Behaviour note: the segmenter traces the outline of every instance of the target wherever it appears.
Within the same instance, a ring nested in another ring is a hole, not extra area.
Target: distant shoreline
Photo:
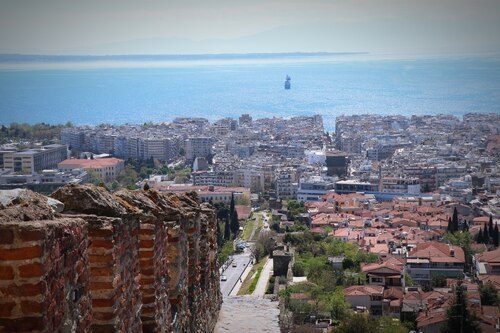
[[[370,52],[293,52],[289,53],[234,53],[212,54],[185,54],[133,55],[40,55],[18,54],[0,54],[0,62],[71,62],[94,61],[145,61],[192,60],[228,60],[251,59],[269,59],[286,58],[309,57],[341,56],[358,55],[366,55]]]

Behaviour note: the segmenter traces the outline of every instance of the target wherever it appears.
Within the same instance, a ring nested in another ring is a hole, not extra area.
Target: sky
[[[452,55],[494,53],[500,52],[500,0],[251,0],[42,0],[0,0],[0,53],[45,54],[65,55],[152,54],[258,53],[287,52],[367,52],[374,54],[429,55],[448,54]]]

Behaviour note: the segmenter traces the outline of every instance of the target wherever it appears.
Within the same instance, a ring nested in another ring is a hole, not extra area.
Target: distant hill
[[[247,53],[239,54],[235,53],[219,54],[175,54],[153,55],[39,55],[17,54],[0,54],[0,62],[68,62],[103,61],[157,61],[180,60],[221,60],[244,59],[268,59],[287,58],[310,57],[335,56],[357,55],[362,54],[369,54],[366,52],[291,52],[289,53]]]

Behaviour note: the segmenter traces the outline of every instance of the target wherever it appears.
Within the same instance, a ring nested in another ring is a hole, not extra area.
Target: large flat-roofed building
[[[381,192],[399,193],[416,194],[420,194],[420,182],[418,178],[404,178],[388,177],[384,177],[381,184],[382,186]]]
[[[346,177],[348,174],[348,167],[349,161],[348,156],[346,153],[339,151],[326,151],[326,157],[327,175],[330,176]]]
[[[334,190],[334,180],[326,180],[321,177],[317,176],[315,177],[311,177],[308,179],[301,179],[299,183],[299,187],[297,191],[297,200],[308,202],[313,202],[322,201],[321,197],[329,192]]]
[[[194,161],[195,157],[208,157],[212,152],[213,139],[209,137],[190,137],[186,142],[186,159]]]
[[[31,174],[39,172],[46,169],[53,169],[57,167],[58,163],[68,158],[67,145],[53,144],[18,152],[3,152],[3,167],[6,169],[10,169],[16,172]]]
[[[229,204],[233,195],[235,200],[238,201],[239,199],[246,200],[250,201],[250,189],[242,187],[232,187],[210,186],[175,185],[168,186],[162,185],[153,185],[154,188],[161,192],[179,193],[192,192],[196,192],[201,202],[221,202]]]
[[[114,158],[103,158],[101,159],[68,159],[59,163],[58,168],[62,171],[71,171],[77,169],[93,170],[99,175],[100,179],[106,182],[114,181],[119,173],[124,169],[124,161],[120,159]]]
[[[341,194],[353,193],[358,192],[374,192],[378,191],[378,184],[374,184],[367,182],[363,182],[356,180],[347,180],[343,181],[337,181],[335,184],[335,192]]]

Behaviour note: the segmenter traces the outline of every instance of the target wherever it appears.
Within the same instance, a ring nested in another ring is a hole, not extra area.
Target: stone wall
[[[219,288],[219,275],[216,263],[216,221],[214,211],[207,205],[198,205],[195,194],[182,195],[162,194],[155,191],[135,191],[121,190],[112,194],[103,188],[85,185],[62,187],[52,194],[52,199],[27,191],[3,194],[0,190],[0,331],[14,331],[137,332],[213,332],[222,300]]]

